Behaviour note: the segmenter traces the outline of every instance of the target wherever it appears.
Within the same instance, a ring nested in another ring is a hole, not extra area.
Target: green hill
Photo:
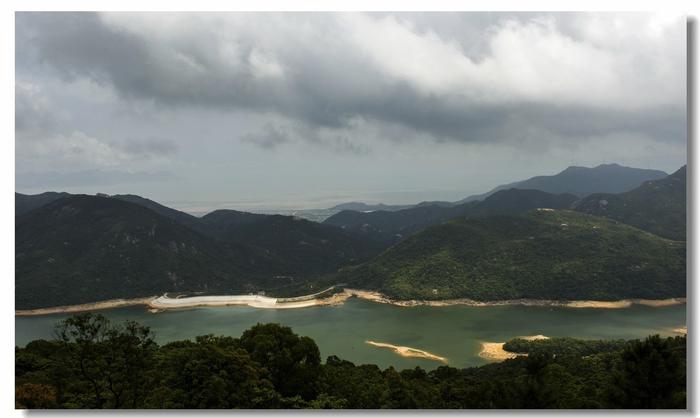
[[[342,266],[362,262],[379,253],[381,247],[350,235],[339,228],[292,217],[255,214],[233,211],[217,211],[200,219],[137,196],[127,195],[108,197],[68,195],[16,217],[16,304],[18,309],[85,303],[108,299],[138,297],[171,292],[241,293],[277,289],[304,283],[319,274],[334,273]]]
[[[147,208],[167,218],[169,218],[189,228],[207,235],[209,232],[206,227],[199,218],[184,212],[170,208],[152,200],[137,195],[127,194],[121,195],[110,195],[111,198],[133,203]]]
[[[646,182],[640,186],[628,192],[617,194],[594,194],[576,203],[575,210],[585,213],[611,218],[670,239],[681,240],[686,240],[686,165],[676,172],[662,179]]]
[[[17,309],[84,303],[115,298],[141,297],[171,291],[201,291],[239,293],[259,289],[261,285],[270,285],[272,275],[286,273],[285,267],[261,249],[251,246],[231,243],[223,244],[139,205],[111,198],[77,195],[58,200],[31,211],[16,219],[15,263],[16,305]]]
[[[686,283],[685,246],[683,242],[671,241],[607,219],[564,210],[536,210],[520,216],[501,216],[457,220],[429,228],[393,246],[369,263],[343,269],[337,280],[353,286],[378,290],[396,299],[434,299],[467,298],[484,301],[523,298],[573,300],[614,300],[626,298],[664,298],[685,296]]]
[[[64,192],[44,192],[44,193],[33,195],[28,195],[19,193],[15,193],[15,216],[19,216],[32,210],[40,207],[62,198],[72,196],[68,193]]]
[[[460,217],[476,217],[503,214],[519,214],[535,208],[567,208],[576,200],[576,196],[569,194],[552,194],[537,190],[508,189],[499,191],[481,201],[467,203],[455,206],[421,205],[408,209],[396,211],[378,211],[366,213],[351,211],[343,211],[326,219],[323,224],[338,226],[351,233],[389,245],[429,226],[439,224]]]
[[[288,271],[301,275],[335,272],[341,266],[365,261],[379,253],[382,249],[380,245],[370,240],[362,239],[334,226],[322,224],[291,216],[254,214],[229,210],[219,210],[203,216],[202,221],[216,238],[229,242],[240,243],[265,249],[267,254],[287,267]]]

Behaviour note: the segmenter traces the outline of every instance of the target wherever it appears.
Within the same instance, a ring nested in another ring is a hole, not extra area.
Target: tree
[[[146,406],[152,408],[255,408],[276,407],[280,401],[268,377],[267,371],[251,359],[246,351],[236,346],[232,339],[207,336],[197,338],[196,342],[186,341],[166,345],[160,351],[155,369],[159,371],[153,385],[159,389],[150,394],[146,401]]]
[[[677,337],[673,339],[663,339],[656,335],[647,337],[644,341],[633,341],[622,352],[618,363],[613,375],[612,384],[608,391],[608,395],[614,407],[647,409],[652,408],[686,408],[685,337]]]
[[[56,332],[60,346],[59,354],[56,359],[60,366],[73,373],[66,395],[69,406],[96,408],[134,408],[138,407],[145,391],[145,373],[152,359],[156,346],[149,328],[128,320],[123,326],[113,326],[104,316],[85,313],[68,318],[57,325]]]
[[[287,397],[299,395],[305,400],[310,400],[315,398],[318,392],[318,381],[320,370],[320,352],[315,342],[310,337],[300,337],[292,332],[291,328],[281,326],[277,324],[258,324],[243,333],[240,339],[241,346],[250,354],[251,358],[266,368],[270,373],[271,379],[276,390],[283,396]]]

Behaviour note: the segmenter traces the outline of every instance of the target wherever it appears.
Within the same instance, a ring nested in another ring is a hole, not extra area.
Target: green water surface
[[[514,306],[478,307],[457,306],[441,307],[398,307],[352,298],[342,305],[278,310],[235,306],[227,307],[200,308],[151,314],[142,306],[99,311],[113,321],[133,320],[151,327],[159,343],[190,338],[205,334],[240,336],[242,332],[257,323],[279,323],[290,327],[298,334],[312,337],[319,346],[323,359],[330,355],[335,355],[358,364],[371,363],[384,367],[392,366],[401,369],[419,366],[432,369],[442,364],[434,361],[401,357],[390,350],[373,347],[364,342],[370,340],[417,348],[447,358],[450,366],[459,367],[477,366],[487,362],[478,356],[482,342],[502,342],[514,337],[541,334],[553,337],[573,337],[589,339],[627,339],[644,337],[650,334],[673,335],[672,329],[686,324],[686,305],[657,308],[638,306],[622,309],[582,309]],[[69,315],[61,314],[44,316],[15,318],[15,342],[21,346],[34,339],[51,339],[54,324]]]

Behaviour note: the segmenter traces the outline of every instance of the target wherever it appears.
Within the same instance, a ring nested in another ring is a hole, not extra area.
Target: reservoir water
[[[206,308],[150,313],[142,306],[99,311],[112,321],[120,322],[129,319],[151,327],[157,341],[161,343],[208,334],[237,336],[256,323],[278,323],[291,327],[296,334],[312,337],[319,346],[323,360],[331,354],[358,364],[372,363],[384,368],[390,366],[401,369],[419,366],[430,370],[443,364],[432,360],[401,357],[390,350],[371,346],[364,341],[369,340],[420,349],[447,358],[449,366],[464,367],[480,365],[488,362],[478,356],[482,342],[503,342],[514,337],[541,334],[551,337],[572,337],[588,339],[623,339],[642,338],[650,334],[677,335],[671,330],[686,324],[686,304],[657,308],[636,305],[626,309],[595,309],[511,306],[472,307],[464,306],[432,307],[401,307],[352,298],[342,305],[280,310],[235,306]],[[68,314],[15,318],[15,343],[21,347],[31,340],[52,338],[54,324],[70,315]]]

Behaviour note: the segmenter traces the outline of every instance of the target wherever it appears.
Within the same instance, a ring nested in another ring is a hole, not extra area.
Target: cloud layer
[[[91,84],[123,111],[138,113],[141,107],[151,116],[170,112],[251,115],[251,121],[237,127],[234,137],[268,151],[291,144],[305,143],[344,154],[367,155],[382,141],[393,144],[448,143],[526,147],[530,149],[570,149],[604,137],[635,138],[642,142],[685,144],[686,99],[685,24],[683,18],[646,14],[532,14],[441,13],[393,14],[324,13],[227,13],[209,14],[107,13],[17,13],[17,71],[19,82],[16,87],[18,154],[61,153],[49,144],[62,144],[91,155],[97,167],[109,167],[109,161],[171,159],[186,147],[160,134],[148,135],[128,131],[118,138],[99,138],[74,121],[81,115],[61,115],[61,105],[42,95],[43,84]]]

